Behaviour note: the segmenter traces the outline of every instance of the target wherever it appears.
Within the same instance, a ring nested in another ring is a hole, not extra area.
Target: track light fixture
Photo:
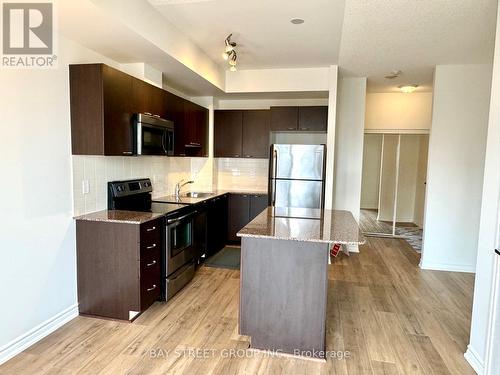
[[[225,40],[224,42],[225,46],[225,50],[222,54],[223,59],[227,61],[231,67],[230,70],[232,71],[236,71],[236,64],[237,56],[235,48],[237,45],[236,43],[231,41],[232,34],[229,34]]]

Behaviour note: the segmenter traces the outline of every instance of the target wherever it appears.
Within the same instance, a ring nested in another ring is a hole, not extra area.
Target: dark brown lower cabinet
[[[239,237],[237,237],[237,232],[252,220],[267,207],[268,197],[266,194],[243,194],[231,193],[229,201],[229,213],[228,236],[228,242],[238,243],[241,242]]]
[[[225,247],[227,241],[228,205],[228,199],[226,194],[215,198],[207,203],[207,240],[206,253],[208,257]]]
[[[77,267],[79,308],[80,314],[129,321],[134,319],[160,297],[161,284],[160,257],[162,246],[162,220],[158,219],[141,224],[134,224],[130,223],[77,220],[76,225],[77,247]]]

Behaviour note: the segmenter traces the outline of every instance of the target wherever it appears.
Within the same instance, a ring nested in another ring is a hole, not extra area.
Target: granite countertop
[[[119,210],[104,210],[95,212],[75,217],[75,220],[89,221],[110,222],[122,223],[137,224],[141,224],[164,216],[164,213],[144,212],[131,211]]]
[[[361,233],[358,225],[351,212],[342,210],[311,209],[297,208],[269,207],[238,232],[238,237],[267,238],[311,242],[336,243],[348,245],[358,245],[365,243],[365,238]]]
[[[256,191],[240,190],[242,191],[234,190],[217,190],[209,192],[199,192],[202,193],[207,193],[211,194],[210,196],[200,197],[185,197],[186,192],[182,193],[178,199],[175,195],[164,196],[153,198],[153,202],[172,203],[183,204],[188,205],[200,203],[217,197],[228,193],[237,194],[260,195],[266,195],[269,193],[266,191]]]

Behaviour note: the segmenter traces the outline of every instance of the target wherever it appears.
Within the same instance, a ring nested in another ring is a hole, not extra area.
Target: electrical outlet
[[[83,180],[82,183],[82,194],[89,194],[90,188],[89,180]]]

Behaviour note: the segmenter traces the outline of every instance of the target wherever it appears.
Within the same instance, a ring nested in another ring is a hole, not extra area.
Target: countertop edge
[[[309,242],[320,243],[331,244],[354,245],[363,245],[366,243],[366,239],[362,241],[352,241],[332,240],[310,239],[300,238],[288,237],[272,236],[266,235],[244,234],[237,233],[237,237],[244,238],[250,238],[267,239],[291,241],[302,242]]]

